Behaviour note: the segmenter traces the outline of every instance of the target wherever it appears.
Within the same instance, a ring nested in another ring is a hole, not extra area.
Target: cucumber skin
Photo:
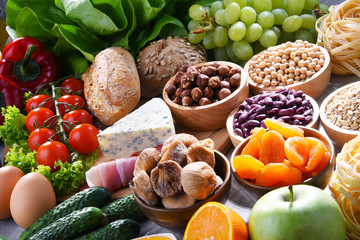
[[[30,238],[34,234],[43,228],[47,226],[58,219],[67,215],[76,210],[79,210],[85,207],[89,207],[91,206],[101,208],[107,204],[112,201],[110,192],[106,188],[100,187],[92,187],[77,193],[71,197],[50,210],[33,223],[33,224],[24,230],[20,236],[19,240],[25,240]]]
[[[139,236],[141,228],[139,223],[131,219],[120,219],[100,228],[100,229],[96,230],[74,240],[108,240],[112,239],[121,240],[130,240]]]
[[[143,221],[146,218],[133,196],[134,195],[130,194],[128,195],[123,197],[115,200],[111,202],[102,208],[103,213],[107,215],[110,223],[119,219],[131,219],[136,221],[139,222]]]
[[[92,231],[93,230],[98,228],[107,223],[107,219],[100,209],[96,207],[86,207],[80,210],[77,210],[59,219],[45,227],[29,238],[29,240],[63,240],[72,239]]]

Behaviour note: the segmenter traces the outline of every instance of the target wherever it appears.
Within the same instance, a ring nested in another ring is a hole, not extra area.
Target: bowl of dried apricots
[[[324,189],[329,181],[333,170],[335,161],[334,152],[334,147],[329,138],[318,131],[314,129],[306,127],[287,124],[275,119],[268,118],[264,120],[267,129],[260,127],[254,129],[253,133],[235,148],[231,157],[231,168],[234,176],[237,181],[253,198],[257,199],[266,193],[278,187],[286,186],[303,183],[315,186]]]

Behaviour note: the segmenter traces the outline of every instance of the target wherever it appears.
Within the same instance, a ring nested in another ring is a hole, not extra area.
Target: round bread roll
[[[104,124],[108,126],[113,124],[120,119],[132,111],[140,100],[140,82],[134,58],[128,51],[120,47],[110,47],[97,54],[92,65],[88,69],[82,76],[82,80],[84,81],[84,93],[89,110]]]
[[[146,98],[149,98],[161,95],[163,88],[168,80],[180,70],[183,65],[187,64],[188,66],[207,61],[206,51],[200,44],[194,45],[188,42],[187,38],[177,37],[172,38],[168,37],[166,40],[162,39],[151,43],[148,47],[144,48],[139,54],[137,60],[137,68],[139,73],[141,84],[141,95]]]

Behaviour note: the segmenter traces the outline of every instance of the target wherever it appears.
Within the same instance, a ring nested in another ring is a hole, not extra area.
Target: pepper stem
[[[29,45],[25,54],[22,65],[23,65],[23,70],[24,68],[25,70],[28,65],[30,61],[31,57],[35,52],[37,50],[37,46],[33,45]]]
[[[26,82],[30,82],[36,80],[41,73],[41,68],[39,64],[33,59],[31,59],[31,57],[37,49],[37,46],[33,45],[29,45],[27,49],[24,57],[22,60],[15,62],[14,67],[14,73],[19,81]]]
[[[289,196],[290,194],[290,202],[291,204],[294,200],[293,187],[291,184],[288,188],[290,193]]]

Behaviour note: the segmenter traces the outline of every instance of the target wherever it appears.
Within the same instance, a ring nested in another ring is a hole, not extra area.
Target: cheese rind
[[[141,151],[145,148],[158,146],[164,142],[169,137],[175,134],[175,129],[171,111],[163,100],[159,98],[153,98],[140,107],[136,110],[121,119],[111,126],[100,132],[98,135],[99,144],[103,154],[110,157],[115,158],[127,157],[131,155],[135,152]]]

